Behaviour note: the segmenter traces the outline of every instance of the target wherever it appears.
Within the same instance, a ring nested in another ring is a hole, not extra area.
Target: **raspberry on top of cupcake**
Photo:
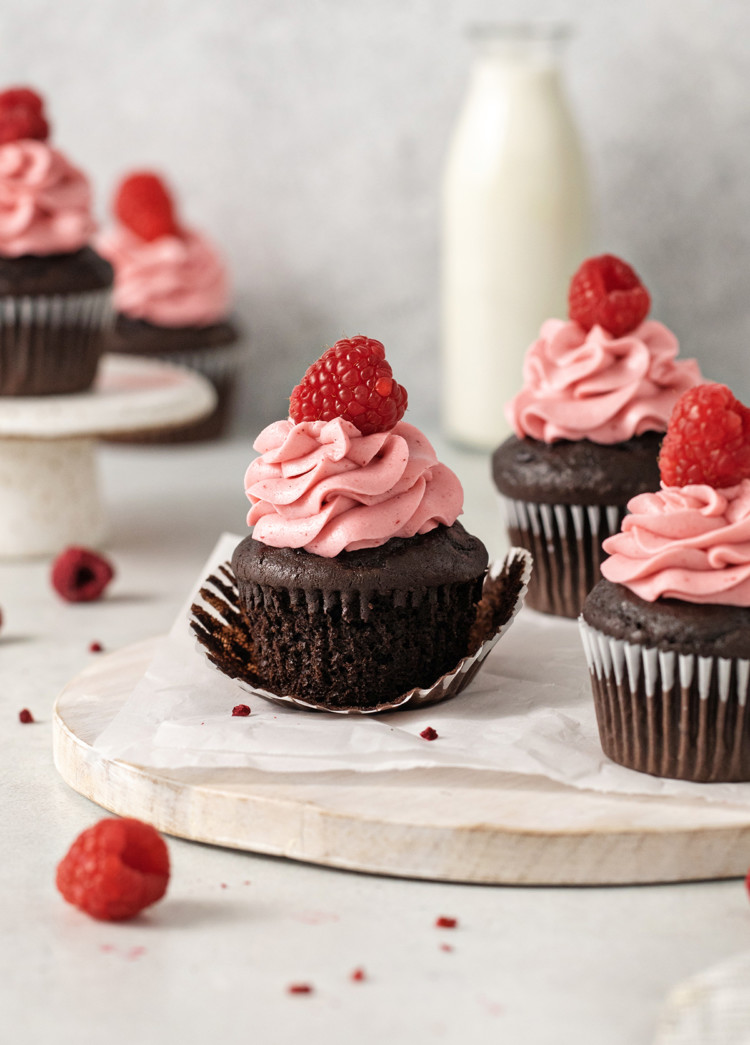
[[[407,405],[407,391],[394,380],[381,342],[360,336],[336,342],[307,372],[290,397],[290,419],[273,423],[260,434],[253,447],[262,455],[249,465],[245,479],[246,494],[252,503],[248,518],[255,540],[278,547],[302,548],[327,558],[344,551],[378,546],[395,537],[408,537],[454,523],[462,510],[463,493],[459,480],[449,468],[439,462],[430,443],[417,428],[401,420]]]
[[[651,298],[634,269],[612,254],[586,259],[572,278],[569,291],[569,321],[551,318],[542,325],[539,338],[528,350],[524,364],[524,387],[507,405],[506,414],[516,434],[547,442],[584,439],[603,444],[618,443],[651,430],[664,432],[674,403],[682,392],[702,381],[698,364],[692,359],[678,360],[678,339],[662,323],[647,319]]]
[[[222,321],[228,314],[230,303],[230,288],[226,268],[215,247],[205,236],[180,221],[172,194],[162,178],[151,171],[138,171],[125,176],[116,191],[113,208],[117,221],[115,226],[99,237],[98,248],[115,268],[114,304],[120,315],[164,327],[207,327]]]
[[[49,144],[50,127],[45,115],[43,99],[29,87],[13,87],[0,92],[0,257],[15,258],[27,255],[48,255],[74,252],[88,244],[95,230],[91,209],[91,193],[88,178],[57,149]]]
[[[685,393],[675,406],[660,453],[661,490],[632,498],[620,532],[607,539],[604,546],[610,557],[602,564],[602,573],[610,582],[622,584],[648,603],[664,597],[692,603],[750,606],[750,410],[737,400],[725,385],[705,383]]]
[[[302,698],[320,708],[379,708],[391,706],[414,688],[431,687],[475,650],[468,648],[489,558],[482,542],[466,532],[457,519],[462,510],[462,486],[452,471],[440,462],[425,435],[402,419],[407,403],[407,392],[395,381],[381,342],[361,336],[339,340],[309,369],[291,395],[290,418],[269,425],[253,444],[259,455],[246,470],[245,489],[252,506],[247,519],[254,531],[235,550],[232,561],[245,626],[251,638],[256,676],[274,693]]]

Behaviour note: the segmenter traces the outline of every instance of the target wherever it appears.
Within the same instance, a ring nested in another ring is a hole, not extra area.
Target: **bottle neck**
[[[554,73],[558,71],[564,45],[568,35],[565,27],[559,25],[541,26],[530,23],[503,27],[491,26],[479,27],[470,33],[475,47],[474,68],[486,75],[531,71]]]

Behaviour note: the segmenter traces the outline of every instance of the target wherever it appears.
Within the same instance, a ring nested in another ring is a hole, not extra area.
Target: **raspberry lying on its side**
[[[569,318],[588,331],[597,323],[616,338],[621,337],[633,330],[645,319],[650,308],[650,295],[633,268],[616,256],[606,254],[585,260],[571,279],[569,291]]]
[[[70,602],[91,601],[98,599],[114,576],[114,569],[109,561],[97,553],[86,548],[71,546],[64,550],[55,560],[53,564],[51,578],[53,587],[63,599]]]
[[[706,383],[687,390],[678,400],[673,409],[660,451],[659,465],[662,482],[668,486],[684,486],[692,484],[706,484],[716,488],[733,486],[750,476],[750,410],[735,398],[727,386],[714,383]]]
[[[159,176],[151,172],[144,171],[131,174],[122,181],[117,191],[114,203],[114,210],[120,222],[143,240],[149,242],[168,235],[179,236],[180,231],[176,218],[174,202],[165,184]]]
[[[42,98],[32,89],[24,87],[16,87],[0,92],[0,144],[26,139],[46,140],[49,135],[49,125],[44,115]]]
[[[385,360],[385,349],[381,342],[359,335],[349,339],[342,339],[326,350],[320,358],[308,368],[302,380],[293,390],[290,400],[290,417],[296,423],[319,420],[327,421],[340,417],[354,424],[363,435],[390,431],[403,416],[407,406],[407,391],[393,379],[391,367]]]
[[[83,832],[75,841],[57,868],[56,883],[58,889],[66,900],[93,917],[102,920],[124,920],[132,917],[161,898],[166,891],[170,872],[168,851],[165,842],[153,827],[135,819],[108,818],[100,821]]]

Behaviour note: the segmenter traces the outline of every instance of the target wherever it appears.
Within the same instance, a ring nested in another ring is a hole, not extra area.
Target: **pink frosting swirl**
[[[696,360],[677,360],[678,341],[666,327],[656,321],[646,321],[625,337],[614,338],[598,324],[586,333],[577,323],[551,319],[542,324],[539,338],[529,349],[524,360],[524,387],[506,406],[506,415],[518,438],[526,436],[545,442],[586,439],[602,444],[614,444],[651,430],[665,431],[672,408],[680,394],[703,380]]]
[[[275,422],[261,432],[253,447],[262,455],[249,464],[245,478],[245,491],[252,504],[247,520],[255,539],[274,547],[300,548],[325,557],[335,557],[339,552],[379,546],[394,537],[410,537],[433,530],[438,524],[452,525],[462,510],[463,491],[457,476],[446,466],[438,462],[434,449],[418,428],[401,421],[391,431],[365,436],[350,422],[337,417],[329,422],[319,421],[295,423],[289,420]]]
[[[24,139],[0,145],[0,256],[12,257],[73,252],[88,244],[95,230],[91,209],[91,194],[88,179],[57,150],[40,140]]]
[[[660,492],[641,494],[630,500],[621,531],[605,540],[602,547],[611,556],[601,565],[601,572],[610,581],[624,585],[646,601],[652,602],[661,597],[678,599],[686,602],[750,606],[750,480],[743,480],[739,485],[716,490],[706,485],[661,488]]]
[[[99,251],[113,266],[115,274],[114,287],[114,303],[117,310],[126,316],[169,327],[192,326],[206,326],[226,318],[230,302],[230,289],[225,267],[216,250],[206,238],[191,230],[184,230],[180,236],[166,235],[149,242],[142,239],[122,225],[100,236],[97,245]]]

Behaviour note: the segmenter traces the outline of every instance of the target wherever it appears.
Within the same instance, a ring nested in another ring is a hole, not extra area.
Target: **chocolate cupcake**
[[[291,396],[291,418],[266,427],[254,444],[259,454],[246,471],[245,489],[252,506],[247,520],[254,533],[238,546],[232,562],[245,624],[253,644],[256,673],[267,691],[302,698],[318,708],[368,708],[390,703],[412,688],[430,686],[467,655],[488,561],[486,548],[456,521],[462,506],[462,489],[456,476],[438,460],[423,433],[402,420],[407,393],[394,381],[380,341],[357,337],[337,342],[308,372]]]
[[[116,438],[120,441],[157,442],[181,442],[215,438],[224,434],[229,423],[237,378],[246,353],[237,329],[229,316],[230,292],[225,266],[214,246],[202,235],[179,224],[172,197],[163,181],[153,173],[141,172],[126,177],[119,186],[113,207],[119,224],[100,238],[98,247],[114,266],[117,320],[108,345],[112,352],[155,358],[196,370],[212,382],[218,393],[217,405],[212,415],[193,424]]]
[[[111,295],[112,267],[88,246],[95,229],[88,180],[61,152],[46,143],[49,132],[41,98],[28,88],[15,88],[0,93],[0,325],[0,395],[33,396],[81,392],[92,386],[112,318]]]
[[[605,576],[585,600],[579,624],[589,665],[601,743],[606,755],[622,765],[655,775],[697,781],[750,781],[750,714],[747,709],[750,660],[750,414],[724,386],[704,385],[685,394],[675,407],[662,454],[662,489],[630,500],[621,531],[605,542],[608,557],[601,568]],[[704,467],[683,469],[674,456],[675,450],[686,459],[703,459]],[[720,414],[741,423],[713,426]],[[728,471],[719,463],[720,459],[731,462]]]
[[[524,387],[509,404],[506,411],[515,433],[493,453],[492,472],[512,543],[530,549],[535,561],[527,602],[534,610],[575,618],[585,597],[600,577],[603,541],[618,529],[629,499],[639,493],[659,488],[657,454],[670,412],[680,393],[703,380],[695,360],[677,360],[678,344],[673,334],[659,322],[645,320],[651,299],[633,270],[619,259],[606,255],[586,261],[571,280],[570,321],[550,319],[542,325],[539,339],[529,348],[524,365]]]

